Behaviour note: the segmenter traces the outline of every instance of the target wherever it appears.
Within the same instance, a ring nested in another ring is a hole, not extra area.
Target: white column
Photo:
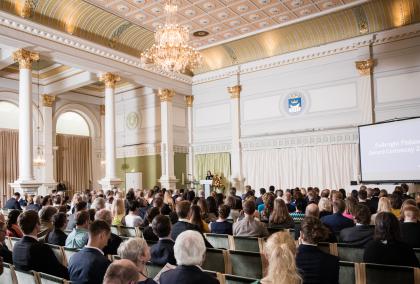
[[[174,174],[174,163],[173,140],[173,119],[172,98],[175,94],[173,90],[161,89],[157,92],[161,102],[161,157],[162,175],[159,181],[161,184],[161,186],[167,189],[175,189],[177,180]]]
[[[355,62],[356,68],[359,72],[360,76],[357,83],[358,92],[360,99],[360,104],[363,109],[363,115],[361,118],[360,124],[366,124],[375,123],[375,112],[374,108],[375,104],[374,100],[373,79],[373,70],[375,62],[373,59],[369,58],[368,59]]]
[[[44,121],[43,137],[44,145],[44,156],[45,164],[43,168],[43,186],[46,191],[46,194],[49,194],[56,184],[54,177],[54,165],[53,142],[54,132],[53,125],[52,108],[55,101],[55,96],[47,95],[42,95],[42,113]]]
[[[36,193],[40,183],[34,180],[33,167],[33,124],[32,101],[32,62],[39,60],[39,55],[23,49],[20,49],[13,53],[13,59],[19,63],[19,178],[10,186],[17,191],[32,193]]]
[[[115,84],[120,80],[119,76],[110,73],[106,73],[99,78],[105,83],[105,156],[106,160],[105,167],[105,177],[99,182],[105,190],[111,189],[121,183],[120,179],[116,177],[116,168],[115,164],[116,160],[116,149],[115,126],[115,100],[114,96],[115,90]]]
[[[188,159],[187,170],[188,176],[187,180],[191,180],[192,182],[194,175],[194,163],[193,142],[193,110],[192,106],[193,106],[194,97],[192,96],[187,96],[185,97],[187,109],[188,129]]]
[[[242,155],[240,139],[241,134],[240,131],[240,94],[242,89],[241,85],[237,85],[232,87],[228,87],[228,91],[230,94],[230,110],[232,129],[231,144],[232,142],[231,151],[231,173],[232,171],[231,179],[232,187],[236,188],[238,192],[242,192],[244,187],[244,180],[242,170]]]

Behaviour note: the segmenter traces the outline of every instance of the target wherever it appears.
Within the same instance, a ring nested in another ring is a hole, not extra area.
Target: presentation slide
[[[359,126],[360,159],[361,165],[361,176],[362,182],[391,182],[414,181],[420,181],[420,118],[409,119],[370,125],[363,126]]]

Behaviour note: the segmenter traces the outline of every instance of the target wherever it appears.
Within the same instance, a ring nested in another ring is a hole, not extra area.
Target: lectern
[[[201,180],[200,183],[204,188],[205,197],[208,198],[206,197],[210,196],[212,184],[214,182],[211,180]]]

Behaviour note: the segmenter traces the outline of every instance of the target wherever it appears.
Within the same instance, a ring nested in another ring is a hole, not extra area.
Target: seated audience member
[[[288,211],[287,207],[285,203],[282,199],[277,198],[274,202],[274,207],[269,219],[269,227],[283,229],[292,229],[296,226],[293,219],[290,215]]]
[[[11,210],[8,214],[7,223],[6,221],[7,229],[7,233],[6,231],[7,236],[11,237],[15,237],[19,238],[23,237],[23,233],[21,229],[17,223],[18,218],[21,213],[19,210],[15,209],[13,210]]]
[[[26,210],[33,210],[37,212],[41,209],[41,196],[37,195],[38,196],[32,195],[30,197],[30,202],[28,202],[28,206],[27,204]]]
[[[150,259],[150,251],[148,246],[146,242],[143,238],[139,238],[131,238],[123,242],[120,246],[118,250],[118,254],[122,259],[126,259],[132,261],[136,267],[139,274],[139,279],[137,284],[156,284],[156,282],[146,276],[147,272],[146,271],[146,264]]]
[[[397,192],[394,192],[390,197],[391,209],[391,213],[393,213],[397,218],[398,219],[400,218],[402,202],[402,200],[400,196]]]
[[[81,211],[77,213],[76,218],[76,228],[73,229],[71,233],[67,236],[65,244],[65,247],[70,248],[75,248],[80,249],[84,247],[88,242],[88,232],[90,220],[90,216],[88,212],[89,211]]]
[[[159,194],[159,196],[154,198],[153,203],[153,207],[158,208],[161,214],[164,215],[168,215],[171,213],[171,209],[170,209],[169,205],[165,204],[162,197]],[[193,191],[190,192],[194,193]]]
[[[76,226],[76,216],[77,212],[81,212],[82,211],[87,210],[87,203],[84,201],[80,200],[79,202],[75,204],[74,209],[75,212],[70,215],[69,215],[67,224],[66,231],[72,231]]]
[[[22,210],[21,206],[19,202],[20,197],[20,193],[19,192],[15,192],[12,197],[8,200],[7,200],[5,205],[4,208],[7,209],[12,210],[10,209]]]
[[[209,275],[201,270],[200,267],[204,259],[206,248],[202,236],[196,231],[187,230],[181,233],[176,240],[174,247],[174,253],[178,265],[175,269],[167,271],[161,274],[160,279],[160,284],[194,284],[198,283],[205,284],[215,284],[220,282],[217,279]],[[254,205],[254,211],[255,209],[255,202]]]
[[[301,224],[301,229],[299,241],[300,244],[297,251],[296,262],[298,268],[302,276],[304,284],[309,283],[338,284],[339,276],[339,261],[338,257],[332,255],[324,252],[317,248],[317,244],[326,237],[328,231],[318,218],[312,217],[305,217]]]
[[[333,214],[332,213],[332,203],[328,198],[324,197],[323,197],[321,198],[320,199],[318,205],[320,213],[319,216],[319,218],[321,218],[325,216]]]
[[[155,207],[151,208],[150,207],[146,215],[146,220],[145,224],[148,224],[144,227],[143,234],[143,238],[150,241],[158,241],[158,237],[154,234],[152,227],[152,222],[154,218],[160,214],[159,208]]]
[[[54,229],[53,220],[53,216],[58,212],[57,208],[56,208],[52,206],[44,206],[39,212],[41,227],[40,236],[44,236],[50,232]]]
[[[418,267],[419,266],[419,262],[412,248],[408,245],[402,242],[399,221],[393,213],[386,212],[382,212],[377,215],[375,222],[375,227],[374,240],[367,245],[364,252],[363,262],[370,263]]]
[[[261,214],[257,217],[259,217],[261,221],[268,222],[269,220],[269,218],[273,210],[275,197],[270,191],[270,193],[266,193],[263,198],[264,202],[262,205],[258,206],[258,212]]]
[[[377,213],[371,215],[371,225],[375,225],[375,219],[378,213],[383,212],[391,212],[391,205],[390,201],[388,197],[380,197],[378,204]]]
[[[300,284],[302,281],[297,269],[295,260],[296,256],[296,246],[294,241],[288,232],[277,232],[269,237],[264,247],[264,254],[268,263],[267,275],[262,279],[253,283],[254,284],[270,284],[274,283],[283,284]]]
[[[233,225],[232,223],[227,221],[228,216],[229,218],[230,211],[230,207],[226,205],[223,204],[219,206],[218,214],[219,218],[214,222],[210,223],[209,226],[211,233],[222,234],[227,234],[232,235],[232,229]]]
[[[140,205],[138,201],[137,200],[133,200],[128,203],[128,208],[129,212],[128,215],[125,216],[125,222],[126,226],[131,227],[139,227],[142,225],[143,221],[141,217],[139,215],[139,211]]]
[[[345,210],[343,214],[343,216],[351,220],[354,220],[354,215],[355,207],[356,207],[358,203],[357,199],[356,199],[351,196],[349,196],[345,201]]]
[[[45,240],[45,242],[50,244],[62,246],[65,246],[65,241],[66,243],[67,236],[64,231],[67,225],[67,218],[66,214],[61,212],[62,213],[58,213],[53,216],[53,223],[54,229],[46,235]]]
[[[236,202],[234,197],[232,196],[228,196],[225,201],[225,205],[229,206],[230,210],[230,214],[228,218],[228,220],[233,220],[231,221],[236,222],[238,219],[240,215],[240,210],[234,209],[235,203]]]
[[[111,212],[113,216],[112,225],[117,226],[123,226],[125,225],[124,220],[125,214],[125,210],[124,199],[120,198],[115,198],[112,204],[111,211]]]
[[[291,213],[290,214],[290,215],[293,219],[294,222],[301,222],[305,216],[304,212],[306,205],[306,204],[302,198],[298,198],[300,199],[296,199],[295,203],[296,211]]]
[[[379,189],[376,190],[372,188],[368,188],[367,191],[367,204],[371,212],[371,214],[375,214],[377,211],[379,199],[378,194],[379,196]]]
[[[178,235],[187,230],[194,230],[200,232],[198,226],[194,224],[189,223],[188,216],[190,210],[190,206],[191,206],[189,201],[183,200],[185,201],[181,201],[176,204],[176,212],[178,216],[178,222],[175,223],[172,228],[171,236],[172,240],[176,241]],[[203,234],[202,236],[206,245],[206,247],[212,248],[211,244],[205,238]]]
[[[216,220],[217,220],[217,214],[213,213],[215,212],[210,212],[205,199],[204,198],[200,198],[197,203],[197,206],[199,206],[201,213],[201,217],[203,221],[207,224]]]
[[[218,211],[218,207],[216,206],[216,202],[214,198],[215,197],[210,196],[206,198],[206,204],[208,209],[209,219],[211,219],[216,220],[217,218]],[[174,210],[175,212],[175,207]]]
[[[286,204],[286,205],[288,209],[289,213],[294,212],[296,209],[294,205],[292,203],[292,193],[290,191],[286,191],[284,194],[284,195],[283,199]]]
[[[419,216],[419,209],[414,206],[406,206],[401,214],[404,216],[404,220],[401,225],[401,229],[402,241],[414,248],[420,248],[420,223],[418,222]]]
[[[260,195],[256,200],[256,205],[258,209],[258,206],[263,204],[264,202],[263,203],[263,198],[262,198],[266,193],[266,189],[264,188],[260,188],[259,191]]]
[[[96,197],[92,203],[91,208],[91,209],[95,209],[95,212],[99,211],[103,209],[105,209],[106,205],[106,202],[104,198],[102,197]]]
[[[38,213],[35,211],[29,210],[24,212],[19,216],[18,221],[20,227],[25,235],[13,246],[13,265],[18,269],[26,271],[35,270],[33,271],[41,272],[68,279],[68,275],[67,268],[61,264],[50,247],[49,246],[38,241],[37,236],[40,231],[40,223]]]
[[[121,237],[111,232],[109,240],[107,244],[102,250],[103,251],[105,255],[116,255],[117,253],[118,248],[120,245],[122,241]],[[112,215],[110,211],[106,209],[102,209],[102,210],[96,212],[95,215],[95,220],[100,220],[105,221],[111,228],[112,219]]]
[[[402,204],[401,209],[401,213],[399,219],[400,222],[404,222],[404,214],[403,214],[406,207],[411,206],[417,207],[417,205],[415,201],[416,200],[409,198],[411,199],[406,199]]]
[[[356,246],[364,246],[373,239],[374,228],[370,226],[370,216],[371,218],[370,209],[366,206],[368,205],[360,204],[353,209],[354,215],[355,226],[343,229],[340,233],[340,240],[343,242],[352,244]]]
[[[162,215],[158,215],[153,219],[152,224],[152,228],[155,235],[159,237],[159,241],[150,248],[151,258],[151,262],[158,265],[164,265],[167,263],[174,265],[176,265],[176,261],[174,255],[174,249],[173,249],[175,242],[170,238],[171,228],[171,223],[168,217]]]
[[[340,232],[343,228],[353,227],[354,225],[353,221],[347,218],[342,215],[345,209],[345,205],[344,201],[340,200],[336,200],[333,204],[333,214],[331,215],[325,216],[321,218],[321,222],[331,229],[334,233],[336,233]]]
[[[1,215],[0,226],[0,258],[3,258],[3,261],[10,264],[13,263],[12,257],[12,253],[8,248],[5,243],[6,233],[7,229],[4,221],[4,217],[5,216]]]
[[[189,222],[198,226],[200,233],[208,233],[210,232],[208,224],[202,219],[201,215],[201,211],[200,207],[196,205],[192,205],[190,208],[189,217]]]
[[[367,205],[367,191],[366,186],[365,188],[361,188],[358,192],[358,203],[360,204]]]
[[[243,210],[245,217],[241,220],[233,224],[233,235],[236,236],[262,237],[268,237],[268,231],[265,225],[261,222],[255,219],[254,215],[255,211],[255,201],[250,200],[243,203]]]
[[[120,260],[116,260],[112,263],[111,263],[106,271],[104,278],[103,284],[133,284],[138,283],[139,280],[139,273],[137,272],[137,268],[132,261],[125,259]],[[140,283],[144,282],[139,282]]]
[[[100,220],[96,220],[89,226],[89,240],[87,245],[81,250],[70,257],[68,268],[71,282],[79,284],[102,284],[105,273],[110,263],[108,259],[104,254],[102,250],[107,244],[110,236],[110,227],[107,222]]]

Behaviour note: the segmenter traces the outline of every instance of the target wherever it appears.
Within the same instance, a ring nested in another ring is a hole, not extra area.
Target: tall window
[[[90,136],[89,126],[88,125],[86,121],[82,116],[77,113],[73,112],[65,112],[59,116],[56,126],[56,133],[59,134],[75,135],[84,136]]]
[[[11,103],[4,101],[0,101],[0,129],[18,129],[19,127],[19,107]]]

